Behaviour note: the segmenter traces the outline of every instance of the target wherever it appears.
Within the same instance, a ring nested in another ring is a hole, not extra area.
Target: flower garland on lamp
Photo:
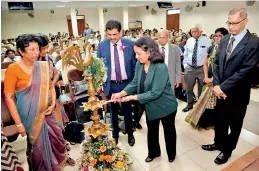
[[[96,96],[96,88],[100,88],[106,81],[107,77],[107,70],[102,59],[94,57],[90,54],[91,45],[88,45],[86,50],[88,55],[84,62],[82,59],[79,48],[78,46],[72,46],[67,49],[62,56],[62,68],[64,68],[71,65],[76,67],[79,71],[84,71],[83,76],[87,80],[88,86],[88,91],[89,97],[88,102],[82,103],[84,104],[80,107],[84,107],[84,111],[92,110],[92,114],[91,118],[93,121],[91,125],[84,130],[86,138],[82,145],[84,150],[81,152],[81,156],[78,160],[80,169],[83,171],[127,171],[131,168],[132,164],[130,161],[130,157],[127,153],[123,153],[116,145],[116,144],[111,136],[109,136],[111,130],[110,126],[100,121],[100,118],[98,114],[98,109],[103,108],[103,105],[113,101],[99,100]]]

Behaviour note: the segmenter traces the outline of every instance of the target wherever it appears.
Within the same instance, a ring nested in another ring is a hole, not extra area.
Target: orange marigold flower
[[[107,168],[105,168],[104,171],[111,171]]]
[[[106,149],[106,146],[102,146],[101,145],[100,150],[102,153],[106,151],[107,147]]]
[[[102,153],[99,158],[99,161],[104,161],[105,159],[105,157]]]
[[[90,161],[90,165],[92,166],[96,166],[95,165],[97,161],[96,159],[91,159]]]
[[[106,161],[111,163],[113,160],[111,155],[106,155],[105,158]]]
[[[121,169],[122,167],[123,169],[124,164],[123,166],[123,162],[118,161],[116,164],[117,168]]]

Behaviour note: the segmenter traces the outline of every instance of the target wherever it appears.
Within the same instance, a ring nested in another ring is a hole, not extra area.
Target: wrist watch
[[[17,124],[16,127],[22,127],[24,125],[21,123],[19,124]]]

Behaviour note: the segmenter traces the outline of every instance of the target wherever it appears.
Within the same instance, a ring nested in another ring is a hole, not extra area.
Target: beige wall
[[[252,32],[259,34],[259,2],[257,2],[251,7],[246,6],[245,2],[237,1],[239,2],[224,2],[207,2],[207,6],[205,7],[194,8],[194,10],[190,12],[186,12],[184,8],[187,4],[196,5],[192,2],[188,3],[175,4],[173,8],[180,8],[181,13],[180,16],[180,28],[187,32],[195,23],[200,23],[203,27],[205,32],[209,34],[213,33],[216,28],[221,27],[226,27],[227,16],[230,9],[237,7],[246,7],[248,11],[249,22],[247,27]],[[2,15],[2,38],[14,38],[23,33],[43,33],[45,34],[52,33],[56,34],[58,31],[63,32],[68,32],[66,17],[69,13],[69,9],[56,9],[53,15],[50,14],[50,10],[35,10],[34,12],[35,18],[31,18],[25,13],[11,13],[8,11],[1,11]],[[133,7],[129,8],[129,22],[140,20],[144,29],[162,28],[166,27],[166,9],[159,9],[157,5],[152,5],[147,11],[145,7]],[[83,9],[78,9],[80,15],[85,15],[86,21],[94,30],[99,30],[99,22],[98,9],[88,8]],[[105,24],[110,19],[116,19],[123,23],[123,19],[122,8],[108,8],[108,12],[104,14]],[[152,7],[157,10],[157,15],[152,15],[150,11]]]

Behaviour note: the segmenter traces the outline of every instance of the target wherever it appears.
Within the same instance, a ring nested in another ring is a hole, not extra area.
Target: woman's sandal
[[[70,157],[69,156],[66,162],[67,164],[71,166],[75,166],[76,163],[75,160]]]

